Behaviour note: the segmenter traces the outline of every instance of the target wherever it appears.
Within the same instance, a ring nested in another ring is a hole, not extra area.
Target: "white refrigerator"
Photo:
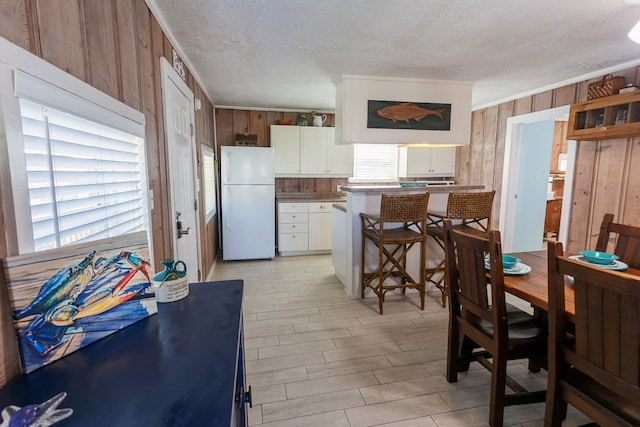
[[[223,260],[273,259],[275,255],[275,197],[274,152],[273,148],[265,147],[223,146],[221,150],[221,191]]]

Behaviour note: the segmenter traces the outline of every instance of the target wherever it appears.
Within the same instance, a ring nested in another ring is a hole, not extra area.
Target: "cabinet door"
[[[437,148],[407,148],[407,177],[444,176],[453,176],[455,172],[455,147],[441,147]]]
[[[455,172],[455,163],[456,147],[443,147],[441,148],[433,148],[428,150],[431,151],[431,173],[439,175],[454,176]]]
[[[301,160],[300,165],[301,173],[306,174],[323,174],[327,173],[327,158],[328,128],[324,127],[300,127],[300,140]]]
[[[327,145],[327,169],[330,174],[349,177],[353,176],[354,156],[353,144],[335,144],[335,128],[326,128],[328,132]]]
[[[274,169],[276,176],[282,174],[300,174],[300,127],[294,126],[283,126],[273,125],[270,127],[271,135],[271,145],[274,149],[275,156],[274,161]]]
[[[330,250],[332,242],[331,215],[331,203],[309,203],[309,250]]]
[[[406,157],[406,177],[423,177],[429,175],[431,168],[431,153],[429,148],[407,148]]]

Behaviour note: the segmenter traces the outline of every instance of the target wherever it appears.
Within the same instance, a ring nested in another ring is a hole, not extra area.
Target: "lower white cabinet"
[[[313,251],[316,250],[330,251],[332,246],[331,209],[332,203],[309,203],[309,250]]]
[[[331,252],[331,210],[332,202],[297,202],[293,203],[278,202],[278,252],[282,256],[327,253]]]

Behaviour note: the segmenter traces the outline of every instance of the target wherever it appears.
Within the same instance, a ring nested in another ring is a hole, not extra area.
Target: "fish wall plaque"
[[[394,129],[431,130],[438,130],[449,131],[451,126],[451,104],[437,103],[426,103],[395,101],[368,100],[368,107],[367,128]]]

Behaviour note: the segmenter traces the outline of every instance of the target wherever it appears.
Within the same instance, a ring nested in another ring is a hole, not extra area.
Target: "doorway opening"
[[[552,160],[554,122],[568,120],[569,105],[547,110],[511,117],[507,121],[499,228],[502,233],[503,252],[515,252],[539,250],[543,249],[543,237],[552,237],[566,243],[568,221],[571,205],[571,194],[576,148],[575,141],[567,140],[566,151]],[[547,216],[547,205],[560,211],[559,222],[552,234],[546,233],[545,220]],[[559,191],[560,180],[564,184]],[[552,165],[556,165],[557,170],[552,170]],[[557,167],[561,161],[561,168]]]

